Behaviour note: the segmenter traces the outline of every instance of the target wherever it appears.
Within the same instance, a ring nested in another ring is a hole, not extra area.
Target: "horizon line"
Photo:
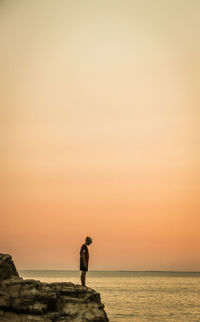
[[[91,270],[87,272],[162,272],[183,273],[200,273],[200,270],[196,271],[197,270],[193,271],[171,270]],[[67,269],[69,270],[59,269],[18,269],[18,271],[52,271],[69,272],[80,272],[80,270],[73,270]]]

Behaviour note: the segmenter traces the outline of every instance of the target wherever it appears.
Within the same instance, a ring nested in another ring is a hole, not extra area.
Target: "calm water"
[[[200,273],[162,272],[88,272],[87,279],[87,286],[92,288],[101,293],[101,299],[105,306],[110,322],[154,321],[171,321],[186,322],[200,321]],[[80,284],[79,277],[79,272],[69,271],[20,271],[20,275],[25,278],[37,279],[46,282],[72,282],[76,284]]]

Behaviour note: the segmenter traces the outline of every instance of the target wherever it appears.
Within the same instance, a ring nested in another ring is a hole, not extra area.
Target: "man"
[[[92,239],[91,238],[87,236],[85,240],[85,242],[82,246],[80,252],[80,264],[81,278],[81,282],[82,286],[86,286],[85,284],[86,274],[87,270],[88,272],[89,255],[88,246],[92,243]]]

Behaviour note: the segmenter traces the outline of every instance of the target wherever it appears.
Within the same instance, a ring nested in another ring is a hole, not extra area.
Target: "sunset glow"
[[[79,249],[86,235],[93,237],[93,243],[90,247],[90,270],[200,270],[200,198],[200,146],[199,122],[200,118],[200,23],[199,19],[200,1],[190,1],[36,1],[9,1],[0,2],[0,87],[1,139],[0,144],[1,162],[0,166],[1,184],[0,202],[1,206],[0,253],[12,254],[18,269],[79,269]]]

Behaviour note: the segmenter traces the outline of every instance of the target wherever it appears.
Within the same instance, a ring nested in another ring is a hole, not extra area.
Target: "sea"
[[[156,321],[161,322],[171,322],[175,321],[182,322],[200,322],[200,272],[173,272],[125,271],[88,271],[86,278],[86,282],[87,286],[95,290],[101,294],[101,300],[104,305],[110,322]],[[80,284],[80,271],[74,271],[38,270],[21,270],[19,272],[22,277],[28,279],[34,279],[49,283],[54,282],[71,282],[76,284]]]

